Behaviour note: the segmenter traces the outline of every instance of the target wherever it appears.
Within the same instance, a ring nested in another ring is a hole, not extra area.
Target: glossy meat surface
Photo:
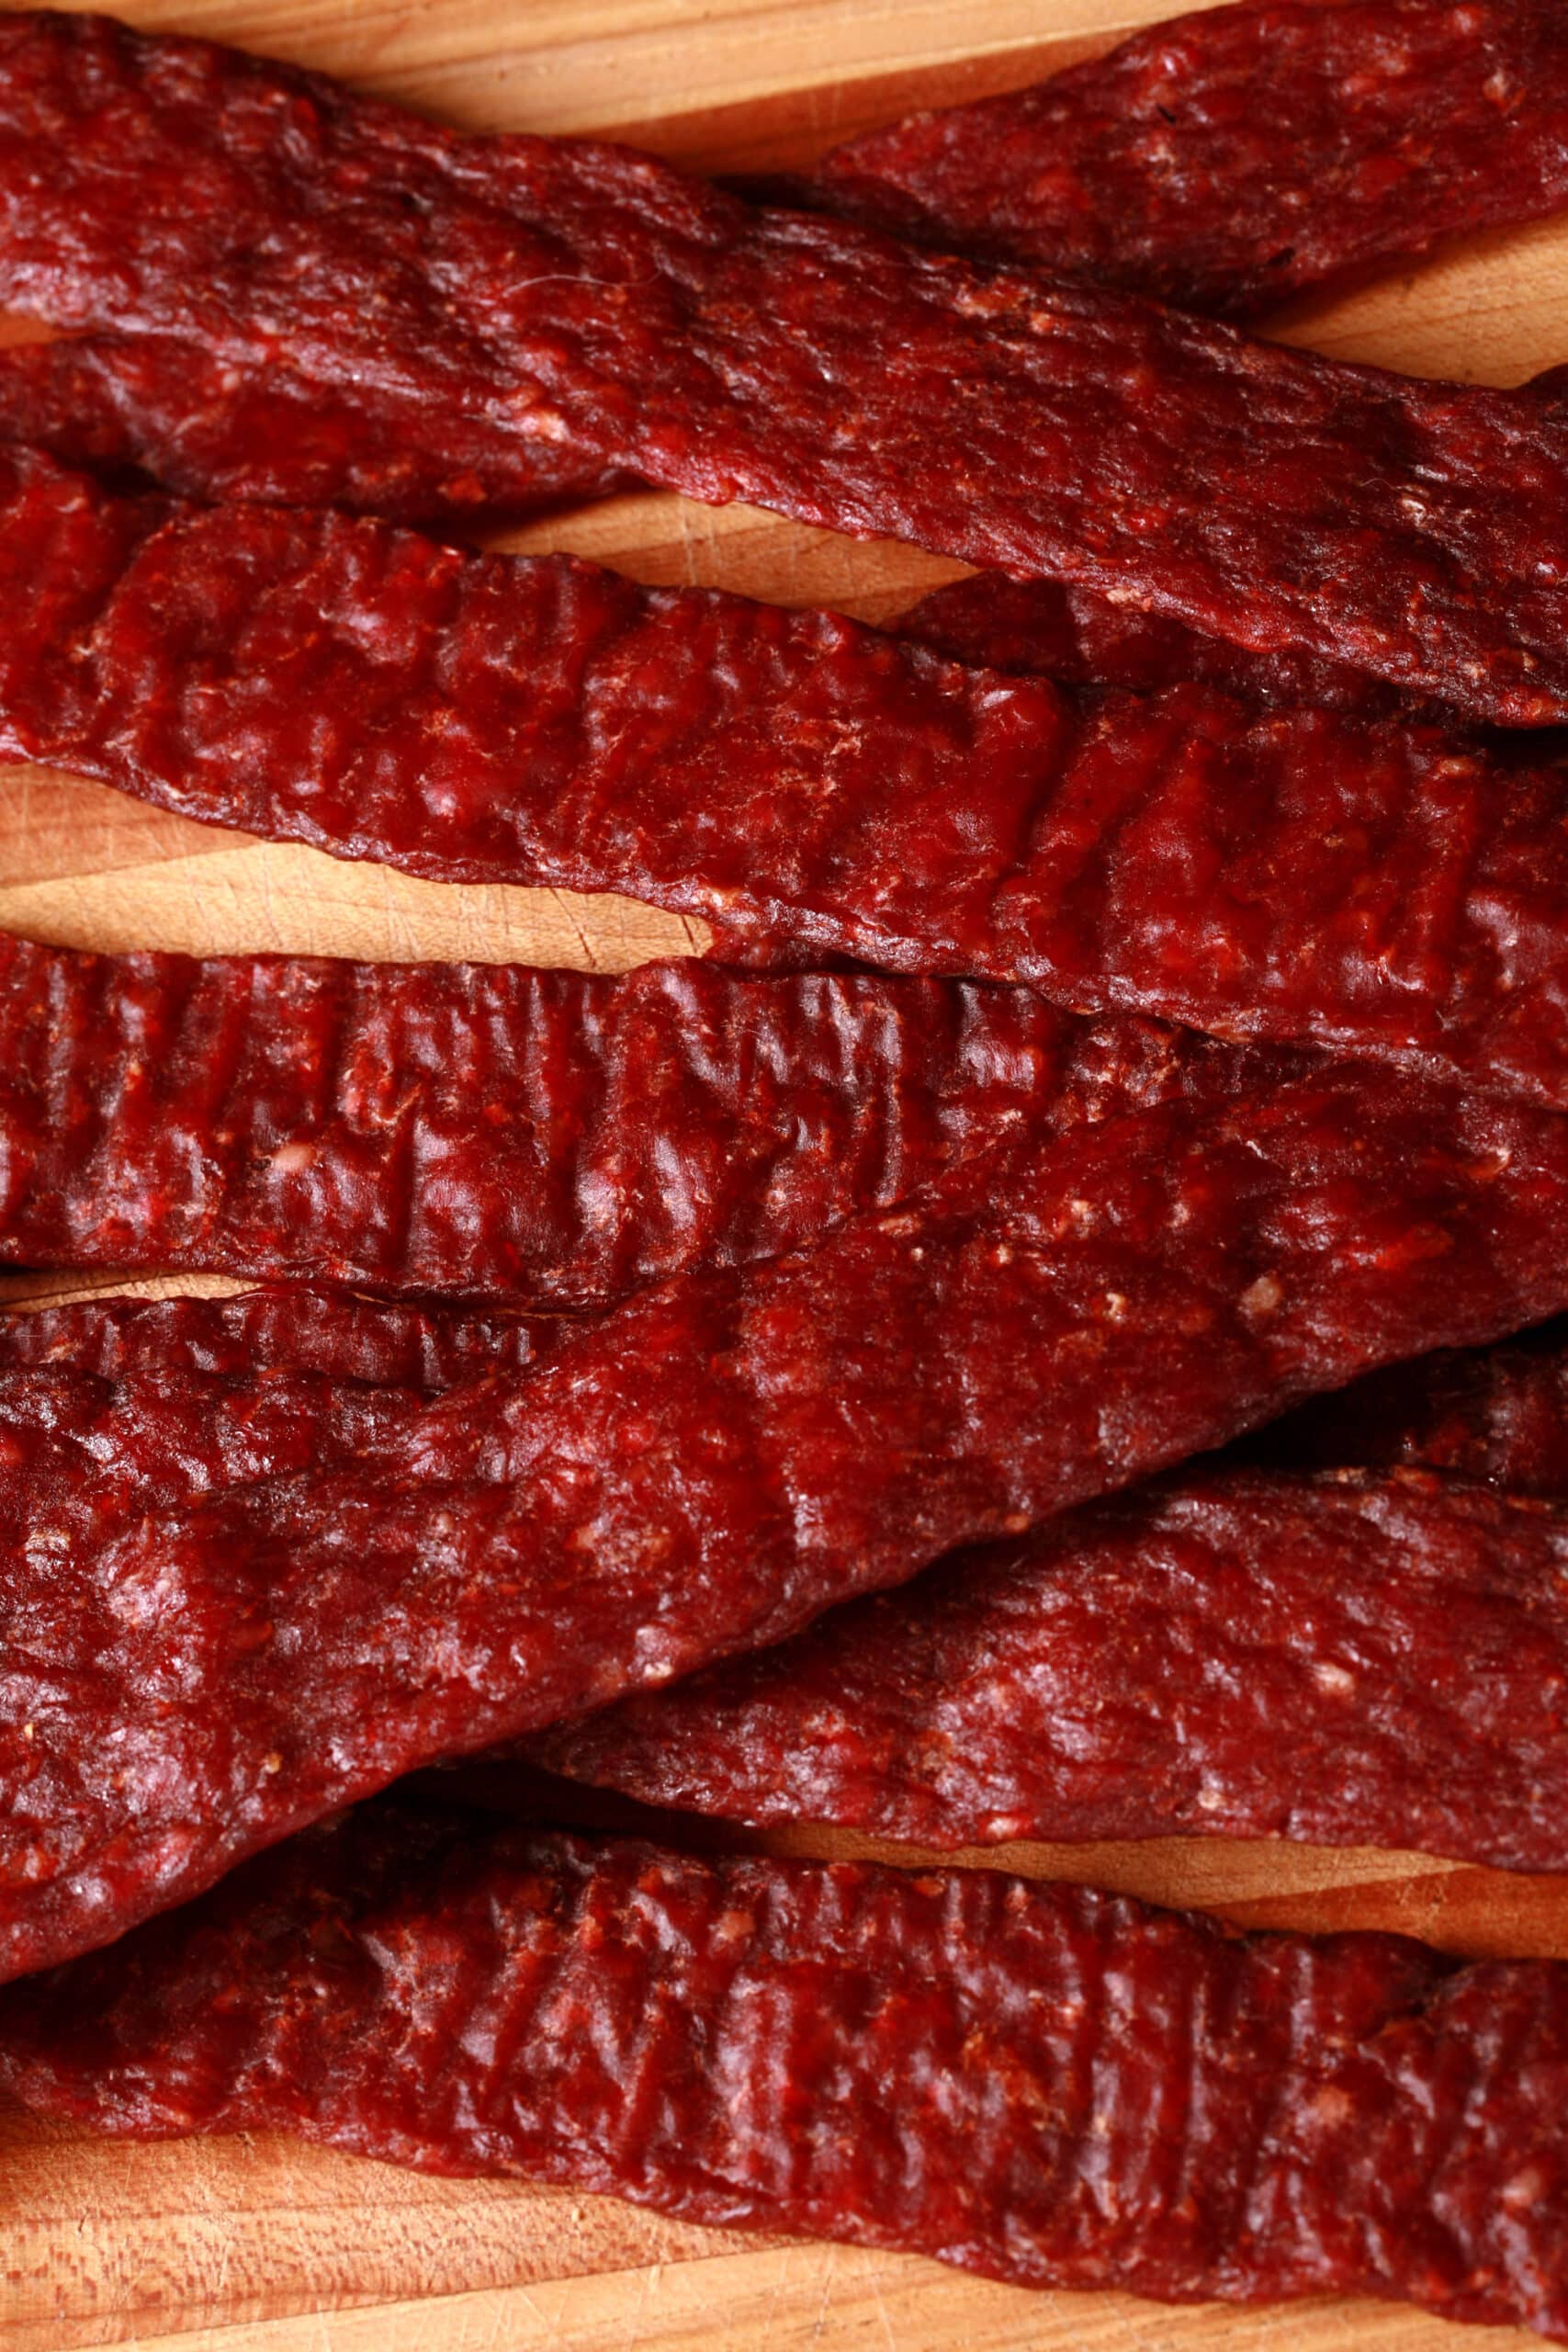
[[[1139,30],[1110,53],[1019,91],[914,117],[832,151],[815,175],[820,201],[876,227],[1218,315],[1253,317],[1295,294],[1423,251],[1441,236],[1528,220],[1568,204],[1568,46],[1556,0],[1264,0],[1164,19]]]
[[[1460,1965],[1397,1937],[1240,1938],[1203,1920],[1002,1874],[689,1857],[645,1844],[532,1834],[405,1806],[378,1806],[265,1858],[198,1904],[84,1963],[7,1991],[0,2006],[0,2075],[39,2114],[142,2138],[269,2129],[445,2174],[508,2174],[616,2195],[707,2223],[759,2225],[920,2252],[1017,2283],[1240,2301],[1345,2290],[1408,2300],[1458,2319],[1520,2321],[1568,2340],[1568,1996],[1562,1966],[1545,1961]]]
[[[1554,1103],[1568,1102],[1568,780],[1548,763],[1518,766],[1445,731],[1302,708],[1260,711],[1199,686],[1073,703],[1047,682],[961,669],[847,621],[702,591],[646,590],[572,559],[474,557],[368,520],[251,508],[220,513],[119,498],[40,458],[0,451],[0,747],[96,776],[187,814],[445,877],[617,889],[714,919],[729,951],[778,964],[834,954],[902,970],[1020,981],[1072,1008],[1149,1013],[1214,1032],[1380,1054]]]
[[[1021,1170],[966,1166],[923,1202],[850,1221],[816,1250],[749,1269],[682,1277],[555,1340],[536,1371],[479,1379],[388,1416],[384,1392],[359,1391],[378,1419],[359,1458],[266,1476],[238,1382],[225,1383],[220,1422],[195,1424],[193,1448],[239,1442],[258,1471],[160,1511],[146,1486],[172,1459],[163,1422],[140,1441],[132,1383],[108,1396],[124,1442],[92,1445],[73,1484],[59,1473],[58,1406],[27,1417],[24,1374],[7,1378],[9,1491],[20,1519],[0,1634],[0,1967],[14,1974],[84,1949],[195,1893],[244,1855],[427,1761],[491,1747],[740,1650],[784,1639],[839,1600],[900,1582],[957,1545],[1010,1535],[1256,1426],[1297,1398],[1423,1348],[1490,1340],[1567,1304],[1568,1136],[1561,1120],[1339,1068],[1203,1103],[1192,1098],[1085,1128]],[[42,1506],[28,1510],[28,1464],[47,1464]]]
[[[545,1734],[525,1751],[539,1765],[663,1805],[761,1823],[813,1820],[936,1846],[1194,1836],[1276,1837],[1433,1852],[1502,1868],[1568,1869],[1568,1512],[1427,1473],[1303,1475],[1213,1470],[1068,1512],[1018,1543],[955,1555],[906,1588],[836,1611],[792,1642]]]
[[[0,1256],[34,1267],[196,1268],[577,1309],[702,1264],[746,1262],[812,1243],[848,1214],[885,1207],[978,1152],[1029,1153],[1077,1124],[1270,1070],[1270,1058],[1134,1018],[1091,1021],[1055,1012],[1032,990],[862,974],[750,978],[688,959],[611,978],[521,967],[357,965],[339,959],[85,955],[0,936]]]
[[[1246,340],[1228,328],[1098,290],[913,250],[829,219],[750,208],[636,153],[583,141],[460,138],[291,70],[82,15],[16,14],[0,28],[0,298],[63,327],[175,335],[253,368],[263,356],[334,390],[352,385],[500,424],[547,447],[716,503],[739,498],[859,535],[897,536],[984,565],[1094,585],[1267,652],[1287,646],[1353,663],[1486,718],[1535,726],[1568,714],[1568,430],[1534,404],[1457,385],[1428,385]]]

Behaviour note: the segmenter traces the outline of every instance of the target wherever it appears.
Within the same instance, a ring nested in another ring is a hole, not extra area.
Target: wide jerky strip
[[[611,888],[714,918],[731,948],[773,963],[836,953],[896,968],[1021,981],[1074,1008],[1146,1012],[1224,1034],[1329,1044],[1447,1068],[1551,1102],[1568,1101],[1568,852],[1561,773],[1502,762],[1438,730],[1304,710],[1259,712],[1198,687],[1075,703],[1043,681],[965,671],[844,620],[695,590],[647,590],[575,560],[474,557],[371,521],[250,508],[219,514],[117,497],[41,458],[0,454],[0,744],[200,817],[444,878]]]
[[[1568,714],[1568,431],[1529,402],[1325,362],[1124,298],[912,250],[830,220],[752,209],[628,152],[580,141],[458,138],[310,76],[196,42],[138,36],[100,17],[22,14],[0,27],[0,296],[62,326],[174,334],[252,367],[264,356],[336,390],[357,384],[514,429],[523,467],[536,440],[714,502],[739,497],[839,529],[905,537],[977,562],[1105,587],[1264,651],[1289,645],[1350,662],[1485,718],[1537,725]]]
[[[197,1891],[243,1854],[436,1757],[473,1752],[795,1631],[854,1592],[899,1582],[957,1544],[1006,1535],[1234,1435],[1301,1396],[1426,1346],[1491,1339],[1568,1303],[1561,1239],[1568,1212],[1568,1141],[1561,1119],[1343,1069],[1242,1093],[1227,1110],[1186,1101],[1089,1127],[1002,1182],[969,1164],[927,1203],[850,1222],[815,1250],[747,1269],[682,1277],[556,1340],[536,1372],[462,1385],[381,1432],[368,1462],[239,1485],[163,1514],[89,1476],[17,1543],[0,1636],[0,1965],[11,1974],[70,1955]]]
[[[81,955],[0,936],[0,1255],[31,1266],[190,1267],[356,1283],[392,1293],[525,1298],[543,1306],[590,1306],[694,1265],[750,1261],[809,1243],[854,1210],[886,1207],[978,1151],[1032,1151],[1077,1123],[1184,1092],[1280,1074],[1280,1057],[1232,1050],[1135,1017],[1092,1022],[1055,1012],[1033,991],[860,974],[758,979],[686,959],[611,978],[519,967],[381,966],[310,959]]]
[[[1428,1474],[1214,1473],[1069,1511],[1019,1543],[956,1555],[908,1587],[835,1611],[788,1645],[712,1669],[667,1693],[643,1694],[528,1744],[532,1761],[662,1804],[760,1823],[808,1819],[949,1848],[1023,1838],[1062,1841],[1222,1834],[1406,1849],[1525,1871],[1568,1870],[1568,1511]]]
[[[362,384],[340,388],[312,382],[274,361],[249,367],[216,357],[199,344],[170,336],[77,336],[0,351],[0,439],[39,447],[66,463],[117,476],[146,476],[179,493],[211,501],[336,505],[400,521],[467,523],[609,492],[630,481],[555,445],[536,445],[525,471],[519,469],[515,435],[503,426]]]
[[[1059,581],[1017,581],[997,572],[979,572],[932,591],[892,625],[892,633],[966,665],[1025,676],[1043,676],[1067,687],[1154,692],[1183,683],[1211,686],[1240,699],[1269,706],[1308,705],[1370,718],[1423,715],[1423,707],[1392,685],[1348,664],[1288,650],[1266,654],[1204,634],[1175,619]]]
[[[1018,263],[1216,315],[1250,318],[1293,294],[1426,249],[1439,236],[1528,220],[1568,204],[1568,57],[1557,0],[1267,0],[1160,20],[1103,56],[1021,90],[908,119],[836,148],[817,169],[813,196],[836,211],[928,243]]]
[[[687,1856],[638,1842],[540,1835],[404,1804],[376,1806],[253,1864],[197,1905],[73,1967],[9,1989],[0,2006],[0,2076],[36,2113],[137,2138],[272,2130],[444,2174],[502,2174],[618,2195],[696,2222],[777,2228],[915,2252],[1032,2287],[1122,2288],[1155,2299],[1250,2301],[1336,2291],[1407,2299],[1454,2318],[1520,2322],[1568,2341],[1568,1973],[1555,1962],[1460,1963],[1395,1936],[1254,1937],[1120,1898],[995,1874]]]

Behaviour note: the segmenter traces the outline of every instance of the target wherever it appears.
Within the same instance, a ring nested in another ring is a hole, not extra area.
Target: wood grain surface
[[[1370,2304],[1170,2312],[1116,2297],[1041,2296],[980,2283],[919,2260],[699,2230],[614,2203],[500,2183],[444,2183],[274,2141],[134,2147],[91,2142],[0,2114],[0,2352],[126,2343],[206,2352],[690,2352],[697,2346],[777,2352],[1440,2352],[1465,2340],[1442,2323]],[[613,131],[703,170],[798,164],[841,137],[911,108],[1020,85],[1166,11],[1154,0],[121,0],[135,21],[208,33],[317,66],[467,126]],[[454,889],[198,827],[65,777],[0,768],[0,925],[59,943],[533,961],[613,969],[702,945],[702,926],[619,899],[500,888]],[[1398,1927],[1461,1952],[1568,1954],[1568,1881],[1512,1878],[1411,1857],[1204,1840],[1134,1847],[1019,1848],[966,1858],[1205,1906],[1251,1925]],[[1292,340],[1396,367],[1508,385],[1567,355],[1568,223],[1466,242],[1407,274],[1280,322]],[[961,567],[903,547],[860,544],[739,507],[718,512],[653,493],[623,498],[494,542],[522,548],[568,547],[652,582],[691,581],[883,620]],[[803,1825],[767,1842],[797,1854],[880,1849]],[[10,1278],[0,1298],[20,1306],[97,1286],[54,1277]],[[503,1775],[468,1773],[468,1793],[502,1808],[529,1802]],[[1522,2346],[1536,2339],[1496,2330],[1477,2343]]]

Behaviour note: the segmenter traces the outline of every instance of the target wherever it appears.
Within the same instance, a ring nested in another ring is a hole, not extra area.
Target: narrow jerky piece
[[[792,1642],[545,1734],[525,1751],[535,1763],[658,1804],[756,1823],[809,1819],[948,1848],[1029,1837],[1058,1842],[1207,1834],[1393,1847],[1532,1871],[1568,1870],[1568,1512],[1420,1472],[1312,1477],[1235,1472],[1193,1477],[1064,1514],[1021,1542],[956,1556],[907,1588],[837,1611]]]
[[[817,169],[816,198],[836,212],[921,242],[1028,266],[1213,315],[1253,318],[1291,296],[1427,250],[1439,237],[1530,220],[1568,204],[1568,52],[1556,0],[1265,0],[1158,21],[1109,53],[1020,91],[912,118],[836,148]]]
[[[764,2226],[918,2252],[1021,2284],[1244,2302],[1334,2291],[1402,2298],[1458,2319],[1518,2321],[1568,2342],[1568,1970],[1549,1961],[1462,1964],[1395,1936],[1241,1937],[1212,1921],[1003,1874],[689,1856],[639,1842],[541,1835],[405,1804],[378,1806],[264,1859],[196,1905],[85,1963],[8,1991],[0,2006],[0,2075],[35,2112],[137,2138],[276,2130],[444,2174],[507,2174],[620,2196],[698,2222]]]
[[[1077,1124],[1182,1092],[1269,1075],[1270,1057],[1234,1051],[1137,1018],[1092,1022],[1055,1012],[1034,991],[857,974],[753,979],[686,959],[610,978],[517,967],[356,965],[340,960],[81,955],[0,936],[0,1255],[34,1267],[197,1268],[564,1306],[591,1306],[692,1266],[751,1261],[808,1244],[851,1212],[887,1206],[978,1151],[1032,1151]]]
[[[1373,1374],[1343,1391],[1314,1400],[1246,1442],[1249,1458],[1290,1465],[1427,1465],[1528,1495],[1568,1502],[1568,1344],[1561,1322],[1516,1342],[1482,1351],[1447,1351]]]
[[[175,335],[253,368],[265,359],[339,392],[355,385],[515,431],[522,468],[536,443],[716,503],[739,497],[840,530],[905,537],[977,563],[1098,586],[1265,652],[1292,647],[1357,665],[1485,718],[1534,726],[1568,714],[1568,430],[1528,401],[1335,364],[1126,298],[909,249],[833,220],[754,209],[630,152],[579,141],[460,138],[287,68],[78,15],[16,14],[0,21],[0,298],[61,325]]]
[[[149,507],[26,454],[0,453],[0,744],[200,817],[442,877],[614,888],[716,920],[729,951],[776,963],[834,953],[896,968],[1021,981],[1072,1008],[1146,1012],[1220,1034],[1329,1045],[1440,1069],[1551,1103],[1568,1102],[1568,780],[1549,766],[1516,766],[1440,731],[1305,710],[1260,713],[1199,687],[1073,703],[1045,682],[964,671],[844,620],[695,590],[646,590],[571,559],[481,558],[340,514]]]
[[[66,464],[118,476],[147,476],[166,489],[208,501],[338,506],[400,521],[460,524],[610,493],[630,482],[556,445],[538,445],[525,473],[518,467],[514,434],[480,417],[446,412],[365,385],[341,389],[312,382],[274,361],[251,367],[216,357],[197,344],[169,336],[71,337],[0,352],[0,440],[37,446]]]
[[[69,1956],[198,1891],[240,1858],[426,1761],[482,1750],[737,1651],[787,1638],[833,1603],[904,1580],[956,1545],[1005,1536],[1235,1435],[1303,1396],[1430,1345],[1483,1341],[1567,1305],[1568,1122],[1341,1066],[1207,1105],[1190,1100],[1089,1127],[1005,1179],[968,1163],[925,1202],[849,1222],[816,1250],[747,1269],[682,1277],[558,1340],[536,1372],[466,1385],[378,1431],[365,1462],[236,1485],[168,1513],[147,1509],[143,1477],[84,1476],[11,1540],[0,1627],[0,1967],[9,1975]]]
[[[389,1304],[299,1285],[271,1284],[229,1296],[95,1297],[60,1306],[0,1314],[0,1374],[69,1369],[117,1385],[143,1374],[250,1381],[258,1371],[318,1374],[326,1380],[436,1394],[492,1371],[517,1373],[536,1363],[567,1326],[558,1318],[423,1304]]]
[[[998,572],[981,572],[935,590],[899,618],[891,633],[968,666],[1049,678],[1068,687],[1152,692],[1190,681],[1268,707],[1306,705],[1371,718],[1428,714],[1396,688],[1349,665],[1291,650],[1258,652],[1200,632],[1180,622],[1059,581],[1014,581]]]

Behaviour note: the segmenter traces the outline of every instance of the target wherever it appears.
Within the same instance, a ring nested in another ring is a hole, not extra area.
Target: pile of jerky
[[[0,1254],[14,1266],[242,1277],[234,1296],[99,1296],[0,1322],[0,2080],[37,2112],[150,2137],[265,2126],[409,2164],[604,2188],[680,2215],[915,2249],[1015,2282],[1245,2301],[1354,2290],[1568,2339],[1568,1964],[1459,1962],[1396,1936],[1266,1937],[998,1871],[780,1861],[744,1849],[757,1825],[806,1820],[940,1847],[1205,1833],[1400,1847],[1516,1871],[1568,1869],[1568,408],[1559,370],[1507,393],[1331,363],[1236,325],[1433,244],[1568,207],[1568,31],[1557,0],[1247,0],[1159,26],[1043,85],[873,133],[790,183],[723,190],[593,141],[462,137],[269,61],[77,14],[0,17],[0,300],[51,331],[0,356],[0,747],[201,819],[435,877],[625,890],[707,922],[712,952],[612,978],[547,970],[76,952],[0,940]],[[649,591],[580,560],[476,553],[465,530],[637,483],[761,506],[979,566],[885,631],[701,590]],[[558,1819],[584,1783],[666,1809],[660,1842],[500,1825],[416,1770],[483,1755]],[[739,1826],[687,1848],[669,1810]]]

